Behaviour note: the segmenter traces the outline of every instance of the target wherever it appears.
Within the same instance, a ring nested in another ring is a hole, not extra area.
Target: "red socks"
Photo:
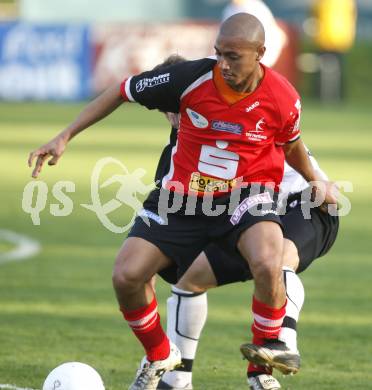
[[[169,356],[170,350],[169,341],[160,324],[160,317],[157,308],[157,302],[155,296],[153,300],[149,305],[133,310],[126,310],[121,307],[120,309],[132,330],[145,349],[148,361],[163,360]]]
[[[254,320],[254,322],[252,326],[253,340],[254,343],[260,345],[264,342],[264,339],[277,339],[282,325],[285,314],[286,302],[282,307],[278,309],[271,307],[266,304],[259,301],[253,296],[252,309]]]
[[[260,375],[261,374],[272,375],[273,369],[262,366],[256,365],[252,363],[249,363],[248,365],[247,374],[248,372],[248,377]]]
[[[277,339],[285,316],[285,311],[286,303],[280,309],[273,308],[259,301],[253,296],[252,309],[254,319],[254,323],[252,325],[253,343],[257,345],[261,345],[265,343],[265,339]],[[253,373],[258,374],[272,374],[272,370],[263,366],[260,366],[249,363],[248,368],[248,376],[253,376]]]

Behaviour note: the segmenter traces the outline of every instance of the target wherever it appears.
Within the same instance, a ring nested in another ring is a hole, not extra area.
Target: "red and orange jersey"
[[[137,102],[151,109],[157,108],[162,111],[179,112],[181,116],[177,142],[172,148],[170,167],[162,182],[163,187],[180,192],[195,192],[201,195],[212,191],[216,196],[230,191],[240,183],[273,183],[277,189],[283,177],[284,154],[280,146],[298,139],[300,135],[299,123],[301,106],[298,94],[285,78],[263,65],[264,76],[256,90],[250,94],[238,93],[227,86],[221,75],[215,59],[207,58],[201,60],[189,61],[131,77],[123,82],[121,90],[124,100]]]

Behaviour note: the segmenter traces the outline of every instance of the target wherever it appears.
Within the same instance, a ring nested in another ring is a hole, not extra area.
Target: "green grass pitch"
[[[46,207],[40,214],[41,226],[34,226],[29,215],[23,212],[21,205],[23,189],[31,179],[27,161],[28,153],[60,131],[80,111],[81,105],[27,104],[12,104],[0,103],[0,229],[8,229],[28,236],[40,242],[43,251],[27,261],[0,264],[0,383],[40,389],[44,379],[51,369],[65,361],[82,361],[95,367],[104,379],[107,390],[126,389],[132,380],[143,352],[122,319],[116,303],[111,285],[112,264],[125,235],[114,234],[105,229],[93,213],[81,207],[80,203],[90,203],[90,176],[92,168],[98,159],[109,156],[119,159],[132,171],[141,166],[149,172],[144,180],[150,182],[160,151],[167,141],[169,127],[162,115],[129,104],[75,139],[56,167],[45,167],[40,179],[47,183],[49,190]],[[346,390],[352,388],[371,388],[372,272],[371,252],[372,232],[371,215],[372,127],[369,107],[347,106],[326,108],[305,103],[302,122],[303,138],[332,179],[352,181],[355,190],[348,195],[352,203],[351,215],[342,218],[339,238],[330,254],[315,263],[302,276],[306,291],[306,299],[299,325],[299,344],[304,366],[295,377],[278,377],[284,389]],[[209,292],[209,319],[201,339],[194,372],[194,388],[200,390],[233,390],[248,389],[245,380],[245,365],[239,354],[239,345],[249,339],[251,284],[240,283]],[[73,181],[76,185],[75,192],[69,194],[74,203],[72,214],[65,217],[53,217],[49,211],[50,203],[58,203],[52,196],[52,186],[59,180]],[[165,303],[170,287],[159,281],[157,291],[163,323],[165,319]],[[129,210],[117,210],[116,222],[129,220]],[[0,254],[12,249],[13,245],[0,239]]]

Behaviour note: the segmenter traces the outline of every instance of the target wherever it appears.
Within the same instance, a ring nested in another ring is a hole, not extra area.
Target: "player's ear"
[[[259,60],[260,62],[265,53],[266,49],[266,47],[264,46],[260,46],[257,50],[256,60],[259,62]]]

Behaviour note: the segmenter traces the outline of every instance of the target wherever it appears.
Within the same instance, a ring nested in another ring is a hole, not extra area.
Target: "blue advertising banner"
[[[82,25],[39,25],[16,22],[0,23],[0,99],[7,100],[25,100],[29,99],[42,100],[81,100],[91,96],[91,83],[92,51],[89,39],[89,27]]]

